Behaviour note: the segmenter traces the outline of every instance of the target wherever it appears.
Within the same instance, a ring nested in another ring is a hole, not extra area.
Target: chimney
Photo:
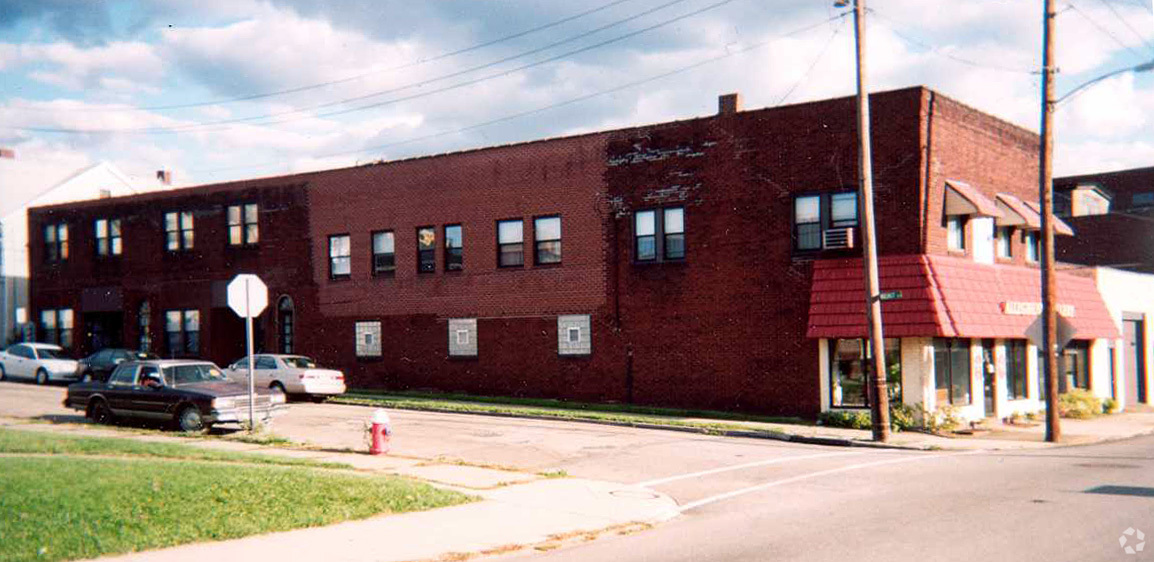
[[[741,110],[741,101],[739,93],[729,93],[718,97],[718,115],[724,115],[735,114]]]
[[[9,159],[15,159],[15,152],[13,149],[0,147],[0,158]]]
[[[99,192],[99,196],[98,194],[99,199],[106,199],[111,198],[112,194],[110,189],[100,189]]]
[[[156,173],[156,179],[164,185],[171,185],[172,181],[172,172],[169,170],[158,170]]]

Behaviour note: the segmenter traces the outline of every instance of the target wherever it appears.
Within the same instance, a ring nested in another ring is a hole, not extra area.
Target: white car
[[[34,343],[17,343],[0,352],[0,380],[13,379],[33,379],[39,384],[43,385],[56,380],[64,380],[75,381],[81,379],[78,370],[78,361],[67,357],[61,347],[52,344]]]
[[[256,386],[278,389],[287,395],[308,395],[317,401],[322,401],[329,396],[343,394],[346,390],[343,373],[336,370],[318,368],[315,362],[310,358],[298,355],[259,354],[254,356],[254,382]],[[228,369],[227,374],[231,380],[247,383],[248,367],[248,357],[235,361]]]

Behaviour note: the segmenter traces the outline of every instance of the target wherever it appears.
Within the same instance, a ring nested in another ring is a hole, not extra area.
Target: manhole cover
[[[635,499],[658,499],[660,495],[649,490],[639,489],[623,489],[619,490],[610,491],[610,494],[616,497]]]

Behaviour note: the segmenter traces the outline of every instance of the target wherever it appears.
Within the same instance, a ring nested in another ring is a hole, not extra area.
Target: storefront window
[[[933,343],[936,396],[936,403],[962,405],[971,403],[970,341],[966,339],[935,338]]]
[[[1013,400],[1027,398],[1026,341],[1022,340],[1010,340],[1006,342],[1007,364],[1006,378],[1007,382],[1008,399]]]
[[[869,407],[867,374],[871,355],[868,348],[868,340],[860,339],[838,339],[831,342],[830,374],[831,402],[832,407]],[[885,342],[885,353],[887,376],[887,391],[891,403],[901,401],[901,365],[900,340],[887,338]]]
[[[1084,340],[1072,341],[1063,351],[1058,371],[1063,375],[1059,382],[1060,386],[1059,392],[1063,393],[1073,388],[1084,389],[1089,389],[1089,382],[1088,363],[1089,349],[1088,342]]]

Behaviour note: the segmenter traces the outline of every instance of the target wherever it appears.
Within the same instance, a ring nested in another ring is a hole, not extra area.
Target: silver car
[[[80,375],[77,371],[78,361],[67,357],[60,346],[41,343],[17,343],[0,352],[0,380],[13,379],[33,379],[39,384],[43,385],[53,381],[61,380],[74,381],[79,380]]]
[[[346,390],[343,373],[336,370],[319,368],[312,359],[299,355],[259,354],[254,356],[254,383],[256,387],[277,389],[288,395],[307,395],[316,401],[322,401],[329,396],[343,394]],[[248,367],[248,358],[244,357],[232,364],[229,368],[227,374],[230,379],[239,382],[247,383]]]

